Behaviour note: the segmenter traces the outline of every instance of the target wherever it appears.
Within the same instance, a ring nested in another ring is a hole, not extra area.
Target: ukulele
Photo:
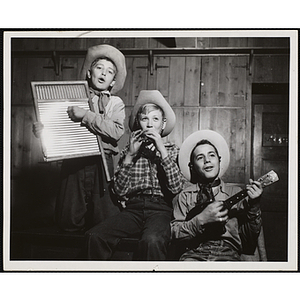
[[[223,201],[223,209],[228,209],[228,212],[232,207],[232,206],[244,199],[247,195],[247,190],[245,189],[236,194],[227,199],[227,200]],[[266,174],[260,177],[257,181],[261,183],[263,188],[268,186],[278,181],[279,179],[277,173],[272,170]],[[192,209],[189,212],[185,220],[187,221],[191,219],[200,213],[211,203],[212,203],[212,198],[211,200],[196,206]]]

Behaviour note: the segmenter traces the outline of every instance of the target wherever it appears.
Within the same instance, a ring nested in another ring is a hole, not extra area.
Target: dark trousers
[[[115,205],[111,197],[109,187],[104,174],[101,156],[91,156],[64,160],[62,165],[61,174],[61,183],[56,204],[56,223],[63,231],[76,231],[88,229],[109,217],[116,214],[120,211],[119,207]],[[111,156],[106,156],[108,167],[111,174],[113,174],[113,161]]]
[[[121,238],[127,237],[140,236],[137,252],[137,256],[135,256],[135,260],[166,260],[167,250],[171,234],[170,226],[171,216],[171,208],[164,202],[162,198],[154,198],[147,196],[140,196],[127,201],[126,207],[123,211],[99,224],[86,232],[86,244],[87,258],[93,260],[106,260],[110,259],[115,249]]]

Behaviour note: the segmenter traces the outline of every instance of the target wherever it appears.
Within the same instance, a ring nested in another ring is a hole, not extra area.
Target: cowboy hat
[[[122,89],[127,75],[126,68],[125,58],[123,54],[119,50],[112,46],[104,44],[98,45],[88,48],[85,60],[83,66],[81,70],[80,77],[81,79],[86,80],[87,72],[90,68],[93,61],[98,58],[105,57],[111,60],[116,66],[117,72],[115,79],[115,83],[113,87],[111,93],[115,93]]]
[[[218,133],[214,131],[210,130],[200,130],[193,133],[186,138],[183,143],[180,149],[179,156],[179,166],[183,175],[191,182],[191,174],[189,165],[190,161],[191,153],[194,148],[199,141],[203,140],[207,140],[214,145],[217,150],[220,157],[221,157],[220,166],[219,177],[221,177],[226,171],[229,165],[230,157],[229,149],[226,140]]]
[[[140,107],[146,104],[150,103],[155,104],[161,108],[164,112],[164,115],[166,120],[166,124],[164,129],[162,133],[161,134],[162,137],[167,136],[173,129],[175,125],[176,119],[175,113],[169,104],[158,90],[142,90],[140,92],[129,119],[129,127],[131,131],[135,130],[135,123],[138,111]]]

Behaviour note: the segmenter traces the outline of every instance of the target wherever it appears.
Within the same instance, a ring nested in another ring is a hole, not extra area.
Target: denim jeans
[[[198,248],[186,251],[180,258],[180,261],[240,261],[241,259],[238,253],[230,244],[223,240],[217,240],[215,241],[210,241],[200,244]]]
[[[86,254],[88,259],[95,260],[106,260],[110,259],[115,249],[121,238],[128,237],[140,236],[137,252],[136,260],[166,260],[167,250],[171,234],[170,223],[172,214],[171,209],[161,197],[154,198],[150,196],[138,196],[127,201],[125,209],[118,214],[109,218],[86,232]]]

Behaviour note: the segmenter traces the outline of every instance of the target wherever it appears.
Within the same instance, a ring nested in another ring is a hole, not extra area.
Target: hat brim
[[[198,142],[205,139],[212,143],[216,148],[221,158],[220,165],[220,169],[218,177],[222,177],[227,170],[229,165],[230,159],[230,154],[227,142],[220,134],[214,131],[210,130],[200,130],[193,133],[185,139],[180,149],[179,156],[179,166],[183,175],[185,176],[187,180],[191,181],[191,174],[189,165],[191,153],[194,148]]]
[[[164,129],[162,132],[161,136],[163,137],[168,135],[172,131],[174,127],[176,122],[176,118],[175,114],[173,110],[169,104],[158,90],[142,90],[140,92],[136,102],[131,113],[129,120],[129,127],[131,131],[134,130],[135,121],[139,108],[145,104],[152,103],[158,105],[164,112],[164,113],[166,120],[166,124]]]
[[[82,68],[80,74],[80,79],[86,80],[87,76],[87,72],[90,68],[93,61],[100,57],[106,57],[110,59],[115,65],[117,69],[117,73],[115,79],[115,83],[111,91],[113,93],[115,93],[122,89],[124,85],[127,73],[126,69],[125,56],[119,50],[114,47],[109,45],[104,44],[95,46],[89,48]]]

